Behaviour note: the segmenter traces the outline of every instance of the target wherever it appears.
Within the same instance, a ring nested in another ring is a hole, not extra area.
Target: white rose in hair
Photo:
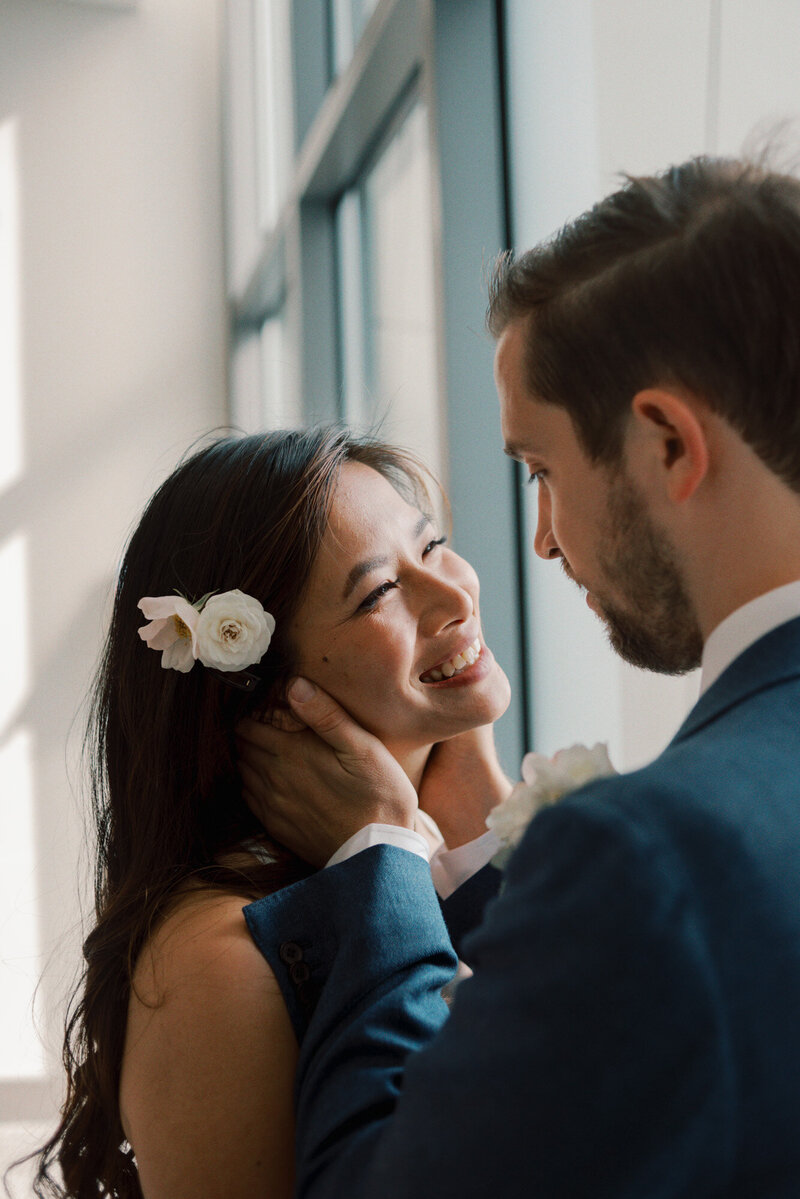
[[[266,612],[258,601],[237,589],[209,597],[198,617],[196,633],[197,658],[204,666],[223,671],[238,671],[258,663],[266,652],[275,628],[275,619]]]
[[[609,776],[616,773],[609,759],[606,745],[597,743],[592,749],[579,745],[558,751],[552,759],[536,753],[525,754],[522,764],[523,781],[514,787],[507,799],[489,813],[485,823],[504,844],[491,861],[496,867],[503,869],[514,850],[518,845],[531,821],[540,810],[555,803],[565,795],[595,779]]]

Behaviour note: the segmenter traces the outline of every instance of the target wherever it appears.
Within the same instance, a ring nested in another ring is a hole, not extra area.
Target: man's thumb
[[[311,701],[317,693],[317,689],[315,685],[305,678],[299,677],[293,680],[288,689],[288,698],[292,701],[294,706],[302,706]]]
[[[288,698],[293,710],[306,726],[314,731],[337,752],[357,753],[361,742],[366,734],[329,695],[301,676],[293,680],[288,689]]]

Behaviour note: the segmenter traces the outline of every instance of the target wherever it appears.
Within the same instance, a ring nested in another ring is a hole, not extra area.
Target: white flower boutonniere
[[[557,752],[552,759],[536,753],[525,754],[522,764],[523,780],[514,787],[507,799],[493,809],[486,819],[487,827],[496,833],[503,846],[492,859],[492,864],[503,870],[532,819],[540,810],[555,803],[568,793],[595,779],[610,776],[616,773],[609,759],[606,745],[598,743],[593,748],[577,745]]]

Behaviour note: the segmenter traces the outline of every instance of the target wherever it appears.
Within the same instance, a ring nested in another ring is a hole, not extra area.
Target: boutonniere
[[[599,743],[591,748],[579,745],[558,751],[551,759],[536,753],[525,754],[522,764],[522,781],[515,785],[507,799],[493,809],[486,819],[487,827],[494,831],[503,846],[492,859],[492,864],[503,870],[522,838],[530,822],[540,810],[557,802],[566,795],[591,781],[617,773],[610,762],[606,745]]]

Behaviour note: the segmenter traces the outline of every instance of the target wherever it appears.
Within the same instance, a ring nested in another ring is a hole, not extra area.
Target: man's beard
[[[685,674],[700,664],[703,647],[702,633],[672,548],[655,526],[639,493],[624,475],[610,486],[607,511],[608,523],[607,533],[598,547],[599,572],[624,599],[624,605],[594,593],[612,647],[623,659],[640,668],[671,675]]]

